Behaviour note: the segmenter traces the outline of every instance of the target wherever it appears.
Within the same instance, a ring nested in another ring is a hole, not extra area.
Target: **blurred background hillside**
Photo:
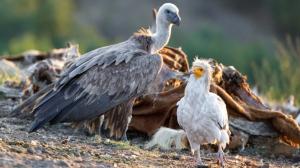
[[[171,0],[167,2],[174,2],[179,6],[183,23],[179,28],[175,28],[170,45],[176,47],[181,46],[191,59],[196,55],[200,57],[213,58],[227,65],[232,65],[248,76],[249,82],[267,96],[276,99],[282,99],[292,94],[300,98],[300,71],[298,67],[300,62],[300,41],[296,39],[300,31],[300,1],[294,0],[254,0],[250,1],[232,0],[190,0],[186,1],[180,0]],[[13,55],[31,49],[46,51],[51,49],[64,47],[66,43],[71,41],[80,45],[81,54],[98,47],[125,40],[141,26],[147,27],[153,23],[151,9],[159,7],[165,1],[157,0],[128,0],[124,1],[116,0],[30,0],[23,1],[10,0],[1,0],[0,5],[0,55]]]

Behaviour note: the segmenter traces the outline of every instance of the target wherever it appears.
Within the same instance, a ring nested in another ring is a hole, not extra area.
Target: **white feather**
[[[224,149],[229,142],[229,134],[228,117],[225,103],[223,101],[219,96],[213,93],[209,92],[210,83],[211,77],[211,68],[206,60],[202,60],[196,59],[193,63],[193,68],[200,67],[204,68],[204,75],[198,79],[193,75],[190,76],[188,83],[185,89],[185,94],[183,98],[178,102],[177,117],[178,122],[186,132],[189,141],[191,146],[192,151],[198,150],[201,144],[218,144]]]
[[[186,137],[186,133],[182,130],[178,130],[162,127],[153,135],[153,136],[150,142],[149,142],[145,145],[145,149],[150,149],[156,146],[161,149],[164,150],[170,150],[174,148],[178,150],[184,149],[189,147],[188,146],[187,141],[185,141]]]

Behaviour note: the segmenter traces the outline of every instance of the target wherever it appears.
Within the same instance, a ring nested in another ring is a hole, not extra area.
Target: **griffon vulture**
[[[185,131],[190,144],[192,155],[195,151],[197,155],[197,160],[199,165],[203,165],[200,155],[200,144],[218,144],[218,157],[219,163],[223,166],[224,159],[224,155],[223,150],[229,142],[229,133],[228,116],[226,106],[222,99],[217,95],[209,91],[210,87],[211,78],[212,72],[211,67],[207,60],[202,60],[196,59],[193,63],[192,69],[192,73],[189,79],[184,93],[184,97],[177,103],[178,107],[177,112],[177,119],[179,124]]]
[[[121,111],[130,115],[134,99],[144,94],[148,87],[154,80],[161,69],[162,65],[162,59],[157,52],[167,44],[171,35],[171,30],[173,25],[179,25],[181,21],[178,8],[173,4],[169,3],[165,3],[158,10],[156,21],[156,32],[147,34],[142,31],[136,33],[127,40],[123,42],[116,44],[96,49],[85,54],[77,59],[64,71],[52,90],[45,95],[33,111],[35,118],[29,132],[35,131],[48,122],[51,124],[62,122],[79,122],[93,119],[101,115],[117,106],[128,102],[124,106],[128,110]],[[121,118],[128,123],[127,118]]]

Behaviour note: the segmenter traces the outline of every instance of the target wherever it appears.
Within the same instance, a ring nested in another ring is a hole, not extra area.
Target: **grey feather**
[[[35,120],[30,131],[34,131],[47,122],[55,123],[60,122],[65,122],[82,121],[92,119],[101,115],[120,104],[142,95],[150,83],[154,80],[161,68],[162,62],[161,57],[157,54],[152,55],[145,51],[135,38],[131,38],[125,42],[94,50],[84,55],[78,59],[70,66],[68,70],[64,71],[61,77],[56,84],[54,89],[47,95],[43,99],[35,110],[36,115]]]

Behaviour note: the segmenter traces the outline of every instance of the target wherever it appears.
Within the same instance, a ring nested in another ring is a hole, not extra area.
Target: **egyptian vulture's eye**
[[[202,68],[197,67],[197,69],[196,67],[193,71],[194,76],[195,74],[196,79],[200,78],[204,73],[204,69]]]

